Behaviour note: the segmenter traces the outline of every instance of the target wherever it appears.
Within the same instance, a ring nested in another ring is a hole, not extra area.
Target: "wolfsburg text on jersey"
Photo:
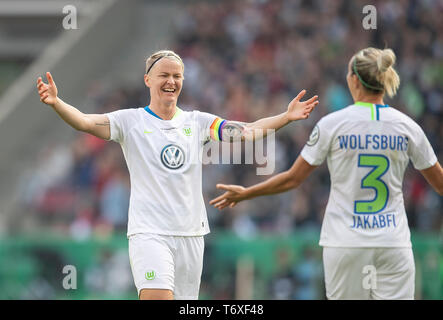
[[[408,145],[408,137],[404,136],[390,135],[364,134],[366,135],[354,134],[346,135],[338,136],[339,144],[341,149],[353,149],[366,150],[371,148],[374,150],[384,150],[389,149],[395,151],[407,151]]]

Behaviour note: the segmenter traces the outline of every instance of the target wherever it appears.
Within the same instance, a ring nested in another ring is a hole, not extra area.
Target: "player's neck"
[[[174,116],[177,110],[175,102],[169,105],[152,103],[148,106],[154,113],[162,119],[165,120],[171,120]]]
[[[384,105],[383,96],[381,95],[361,95],[355,99],[355,102],[359,101],[362,102],[370,103],[375,104]]]

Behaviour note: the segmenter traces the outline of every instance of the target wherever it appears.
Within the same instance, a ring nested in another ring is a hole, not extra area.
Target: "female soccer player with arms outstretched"
[[[326,158],[331,180],[331,190],[323,221],[319,243],[323,248],[323,260],[327,299],[414,299],[415,268],[408,224],[403,201],[402,183],[405,170],[410,160],[439,195],[443,195],[443,171],[431,146],[422,129],[410,118],[382,101],[386,92],[391,97],[396,93],[400,80],[394,68],[395,54],[389,49],[366,48],[353,56],[348,64],[347,83],[355,104],[323,117],[314,128],[300,155],[290,169],[256,185],[247,188],[233,185],[216,185],[227,192],[209,202],[217,208],[233,207],[240,201],[264,195],[280,193],[298,187]],[[370,270],[375,271],[376,283],[364,284],[363,279]]]
[[[268,129],[277,130],[292,121],[307,118],[318,102],[317,95],[304,102],[299,101],[306,94],[304,90],[291,101],[286,112],[276,116],[262,119],[250,124],[224,120],[212,114],[197,111],[187,112],[180,109],[176,104],[184,81],[184,65],[181,58],[173,51],[163,50],[153,54],[147,59],[144,79],[145,85],[150,89],[150,104],[144,108],[124,109],[105,114],[85,114],[61,100],[57,95],[57,89],[51,74],[47,73],[48,85],[38,78],[37,86],[41,101],[51,106],[61,118],[75,129],[92,134],[100,138],[117,142],[121,145],[130,174],[131,188],[128,222],[129,253],[132,272],[140,299],[197,299],[199,290],[203,263],[204,241],[203,236],[210,232],[202,192],[202,164],[200,160],[203,150],[203,144],[209,139],[232,142],[241,139],[255,139],[254,129],[264,130],[264,136]]]

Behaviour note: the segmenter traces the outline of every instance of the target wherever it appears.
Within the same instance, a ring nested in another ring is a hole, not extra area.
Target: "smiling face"
[[[176,58],[164,57],[157,61],[151,69],[148,74],[145,74],[144,78],[146,86],[150,88],[151,104],[162,106],[176,106],[183,84],[183,66]]]

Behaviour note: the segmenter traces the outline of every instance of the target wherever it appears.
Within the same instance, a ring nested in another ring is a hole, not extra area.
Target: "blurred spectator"
[[[278,248],[275,253],[276,265],[276,269],[275,273],[271,279],[270,284],[270,289],[271,299],[282,300],[289,300],[293,299],[296,283],[292,271],[293,262],[292,259],[291,250],[287,248]]]
[[[134,288],[131,272],[126,250],[111,250],[104,248],[98,253],[98,261],[94,264],[88,267],[85,272],[84,281],[85,284],[92,296],[97,293],[104,294],[117,298],[122,294]]]
[[[119,230],[125,230],[127,223],[127,215],[129,204],[129,196],[130,192],[129,181],[127,181],[127,177],[122,171],[118,170],[113,173],[111,178],[104,188],[100,200],[100,210],[103,216],[103,219],[108,223],[114,226]]]
[[[293,270],[296,286],[295,292],[292,298],[296,300],[315,300],[322,299],[324,295],[323,278],[323,273],[321,257],[316,256],[316,253],[322,251],[314,251],[311,247],[307,246],[303,248],[303,250],[298,262],[294,267]]]

